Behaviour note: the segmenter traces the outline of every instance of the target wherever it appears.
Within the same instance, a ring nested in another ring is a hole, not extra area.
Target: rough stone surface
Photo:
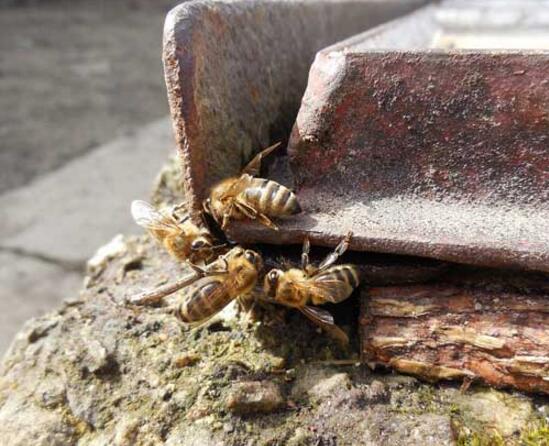
[[[424,3],[420,0],[358,1],[294,1],[276,2],[260,0],[245,2],[198,0],[184,3],[172,10],[166,20],[164,35],[164,66],[169,99],[176,137],[184,166],[185,182],[192,208],[197,211],[210,186],[222,178],[239,173],[245,161],[272,141],[287,140],[293,122],[304,90],[310,65],[316,51],[331,43],[407,12]]]
[[[510,436],[518,432],[525,423],[531,416],[533,408],[530,401],[519,396],[507,395],[488,390],[483,392],[479,392],[473,395],[469,395],[464,398],[457,398],[456,402],[462,411],[476,420],[486,424],[506,437]]]
[[[269,413],[278,410],[284,406],[285,400],[280,390],[279,386],[271,382],[266,381],[260,382],[257,381],[253,382],[243,382],[233,384],[228,392],[226,404],[229,410],[237,414]]]
[[[124,305],[124,297],[184,275],[186,269],[177,264],[149,238],[117,240],[126,246],[107,258],[88,278],[80,297],[67,302],[55,312],[28,322],[15,339],[0,368],[0,437],[6,445],[21,446],[30,444],[57,445],[222,445],[275,444],[400,445],[453,444],[457,436],[465,441],[486,434],[496,418],[513,420],[513,429],[491,428],[494,435],[505,435],[510,444],[531,433],[531,423],[539,423],[548,398],[511,397],[507,392],[493,391],[497,400],[490,399],[489,409],[495,416],[487,419],[481,408],[486,406],[485,390],[474,385],[464,394],[452,385],[432,386],[404,376],[370,372],[366,366],[356,366],[357,356],[353,349],[344,352],[296,312],[267,307],[256,314],[257,321],[252,323],[236,314],[231,319],[214,320],[197,330],[185,331],[168,309],[180,299],[180,295],[170,296],[163,305],[151,309]],[[227,410],[227,396],[246,395],[242,400],[249,407],[279,407],[275,412],[240,415]],[[137,255],[143,259],[138,265],[133,261]],[[501,404],[503,400],[521,404]]]
[[[547,186],[547,169],[549,122],[546,111],[549,100],[546,75],[549,64],[549,54],[545,52],[472,51],[465,53],[429,50],[433,35],[441,31],[434,19],[437,9],[432,7],[320,51],[311,69],[308,84],[288,147],[291,174],[304,214],[283,221],[279,233],[251,224],[236,224],[230,235],[240,242],[294,243],[301,241],[306,233],[315,244],[333,245],[351,229],[354,233],[352,249],[415,255],[480,265],[549,271],[549,198]]]
[[[383,431],[379,434],[379,444],[396,445],[410,445],[421,446],[430,445],[451,446],[455,445],[455,439],[451,424],[451,420],[449,416],[435,415],[419,415],[421,416],[409,417],[398,420],[383,427]]]
[[[344,373],[336,373],[329,377],[318,382],[308,391],[308,395],[313,399],[319,400],[347,391],[351,386],[351,381],[348,374]]]

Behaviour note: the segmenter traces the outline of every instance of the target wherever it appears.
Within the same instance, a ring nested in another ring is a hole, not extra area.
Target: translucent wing
[[[330,268],[319,274],[308,279],[314,287],[313,291],[322,301],[334,303],[338,303],[348,298],[359,284],[359,274],[356,268],[352,265],[341,265]]]
[[[305,306],[300,309],[303,313],[312,320],[327,325],[335,325],[334,319],[331,313],[326,310],[317,307],[309,306]]]
[[[147,202],[142,200],[134,200],[131,204],[131,213],[134,220],[138,225],[147,229],[164,230],[178,229],[177,223],[159,211],[153,206]]]
[[[352,293],[353,289],[344,282],[335,278],[334,279],[317,276],[316,277],[310,278],[302,282],[294,283],[294,288],[302,289],[304,294],[314,295],[316,299],[316,303],[320,302],[327,303],[338,303],[346,299]]]
[[[222,201],[230,198],[233,199],[243,191],[247,187],[249,183],[253,178],[249,175],[244,174],[239,177],[234,179],[227,188],[224,189],[223,193],[219,196],[219,200]]]
[[[307,318],[317,325],[332,337],[341,343],[345,345],[349,344],[349,339],[346,333],[334,323],[333,316],[327,311],[316,307],[307,306],[299,308],[299,309]]]

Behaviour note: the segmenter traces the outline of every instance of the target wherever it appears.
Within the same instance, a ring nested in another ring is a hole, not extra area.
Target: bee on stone
[[[352,233],[348,233],[336,248],[316,267],[309,263],[310,241],[306,238],[304,243],[302,257],[301,268],[291,268],[285,271],[278,269],[273,269],[266,274],[264,280],[264,292],[266,299],[272,302],[297,309],[313,322],[344,344],[348,344],[348,336],[334,322],[333,316],[327,311],[316,306],[328,303],[339,303],[348,298],[360,282],[358,270],[353,264],[334,265],[336,261],[348,248]]]
[[[263,263],[261,256],[254,251],[245,249],[237,246],[204,267],[189,263],[192,272],[172,282],[153,289],[126,298],[127,304],[142,305],[150,305],[159,303],[163,298],[178,291],[182,301],[175,309],[175,315],[184,323],[195,327],[207,321],[236,299],[243,307],[247,307],[255,290]]]
[[[134,220],[138,225],[144,228],[175,258],[180,261],[189,261],[194,263],[211,261],[220,247],[214,245],[212,236],[207,228],[199,226],[193,223],[187,213],[181,216],[177,213],[181,210],[181,205],[173,207],[170,211],[159,210],[145,201],[139,200],[134,200],[131,205],[131,213]]]
[[[263,264],[261,256],[254,251],[235,246],[227,253],[203,269],[193,266],[199,278],[182,290],[184,297],[183,301],[176,311],[176,315],[182,322],[193,325],[200,324],[206,321],[219,312],[231,302],[236,299],[242,299],[251,293],[256,285]]]
[[[204,210],[213,217],[224,231],[230,220],[240,220],[244,219],[255,220],[272,229],[278,230],[278,226],[270,219],[285,217],[301,212],[301,208],[294,193],[286,187],[272,180],[258,178],[261,165],[261,160],[278,147],[280,142],[265,149],[252,159],[239,176],[223,180],[212,188],[208,197],[203,204]]]

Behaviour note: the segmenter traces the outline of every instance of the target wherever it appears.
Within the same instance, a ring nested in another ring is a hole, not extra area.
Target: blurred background
[[[63,298],[75,298],[81,285],[86,260],[118,232],[141,232],[132,223],[129,213],[129,202],[135,198],[147,198],[153,179],[173,149],[161,59],[162,31],[165,14],[179,1],[157,0],[64,1],[46,0],[0,0],[0,354],[4,353],[11,339],[25,320],[56,306]]]

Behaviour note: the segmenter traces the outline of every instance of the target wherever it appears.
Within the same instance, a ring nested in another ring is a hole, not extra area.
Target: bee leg
[[[259,220],[263,224],[268,227],[274,230],[279,230],[278,226],[273,223],[266,215],[258,211],[247,203],[241,200],[237,200],[235,203],[236,208],[243,214],[250,219],[255,220]]]
[[[171,216],[177,223],[182,224],[186,222],[186,221],[190,219],[190,215],[186,215],[181,218],[177,215],[177,211],[174,211],[172,210]]]
[[[215,219],[211,214],[211,212],[207,212],[204,207],[204,209],[200,212],[199,216],[200,216],[201,225],[205,233],[209,234],[210,232],[210,224],[205,214],[209,214],[215,221]]]
[[[308,271],[310,264],[309,254],[310,250],[310,242],[308,237],[306,236],[303,243],[303,246],[301,258],[301,266],[304,271]]]
[[[165,296],[169,295],[187,286],[195,281],[200,277],[195,271],[175,281],[151,290],[147,290],[133,296],[129,296],[125,298],[126,304],[141,305],[152,305],[161,302]]]
[[[343,239],[337,246],[332,253],[329,254],[320,264],[315,274],[317,274],[324,271],[330,267],[336,262],[339,257],[345,253],[349,246],[350,240],[353,234],[350,230],[347,235]]]
[[[230,218],[228,213],[223,215],[223,221],[222,219],[221,229],[224,231],[226,228]]]
[[[228,209],[223,215],[221,226],[221,230],[225,230],[233,213],[234,206],[231,202]]]
[[[178,212],[183,209],[185,209],[186,205],[184,202],[178,204],[171,207],[170,212],[170,216],[177,222],[181,224],[188,220],[191,217],[187,214],[185,214],[181,219],[178,215]]]
[[[207,270],[189,261],[187,263],[192,270],[200,277],[203,277],[207,275]]]
[[[278,142],[263,150],[254,157],[244,168],[242,172],[243,174],[247,174],[253,176],[259,175],[261,166],[262,159],[269,155],[270,153],[282,144]]]
[[[239,200],[235,202],[235,206],[238,211],[248,218],[254,220],[257,218],[258,213],[255,209],[244,202]]]
[[[246,214],[249,218],[253,220],[257,220],[264,225],[276,231],[280,230],[279,229],[278,226],[274,223],[264,214],[256,211],[256,215],[250,214]],[[243,210],[241,212],[245,213]],[[241,210],[240,207],[239,210]]]
[[[172,207],[172,211],[177,212],[186,207],[186,203],[184,202],[180,202],[182,203],[177,204]]]
[[[208,271],[208,273],[211,273],[212,275],[221,274],[228,274],[229,272],[229,268],[228,261],[224,258],[223,257],[218,260],[223,263],[223,267],[221,268],[216,268]]]
[[[240,296],[237,298],[237,302],[240,308],[246,312],[248,312],[252,310],[255,305],[256,300],[247,295],[243,295],[245,296]]]
[[[254,311],[256,308],[257,300],[249,296],[240,296],[237,298],[237,302],[240,309],[244,314],[243,316],[243,320],[246,326],[250,326],[253,321],[257,320],[257,316]]]
[[[265,214],[259,213],[258,215],[258,219],[261,223],[270,228],[276,231],[280,230],[279,229],[279,227],[268,218]]]
[[[348,335],[339,327],[335,323],[332,315],[327,311],[317,307],[305,306],[298,309],[301,313],[323,330],[330,336],[339,342],[343,346],[347,346],[349,343]]]
[[[224,263],[222,268],[215,268],[209,269],[208,267],[204,268],[193,263],[189,261],[187,262],[190,267],[195,273],[199,278],[209,276],[224,274],[228,274],[228,263],[226,259],[221,258],[220,261]]]
[[[208,253],[209,259],[211,259],[216,256],[216,252],[222,250],[227,247],[227,246],[226,242],[225,244],[214,245],[208,248]]]
[[[215,218],[215,217],[212,211],[211,204],[211,200],[212,199],[208,198],[204,200],[203,200],[202,204],[203,212],[204,212],[210,215]]]

